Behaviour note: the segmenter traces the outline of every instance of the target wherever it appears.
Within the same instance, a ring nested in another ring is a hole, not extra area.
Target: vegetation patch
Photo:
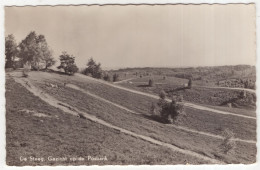
[[[34,96],[22,86],[16,83],[12,79],[7,79],[6,84],[6,145],[6,149],[7,153],[6,158],[7,165],[12,166],[58,165],[127,165],[132,164],[136,165],[147,164],[206,164],[208,162],[167,149],[121,133],[90,121],[73,116],[49,105]],[[83,157],[86,161],[46,161],[50,155],[53,158],[67,157],[68,158],[76,158]],[[87,161],[88,156],[96,157],[101,155],[107,157],[108,161]],[[31,116],[32,112],[42,113],[49,116],[55,117],[55,119],[43,119],[43,117]],[[30,157],[39,158],[44,158],[44,161],[20,161],[21,156],[29,159]],[[23,100],[19,99],[23,95]],[[27,108],[27,111],[22,109]]]

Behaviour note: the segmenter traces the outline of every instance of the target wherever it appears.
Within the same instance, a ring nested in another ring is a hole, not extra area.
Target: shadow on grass
[[[169,122],[163,119],[161,119],[163,118],[158,115],[142,115],[142,117],[143,117],[150,120],[165,124],[168,124]]]
[[[150,86],[146,84],[144,85],[139,85],[136,87],[150,87]]]
[[[167,93],[171,93],[181,91],[185,91],[185,90],[190,88],[187,87],[179,87],[166,91]]]
[[[51,73],[62,75],[68,75],[69,77],[69,74],[67,74],[64,72],[54,70],[50,69],[45,70],[47,69],[42,69],[44,70],[39,70],[41,71]]]
[[[220,106],[224,106],[228,104],[229,103],[231,103],[233,106],[235,102],[241,98],[232,98],[232,99],[225,101],[220,104]]]

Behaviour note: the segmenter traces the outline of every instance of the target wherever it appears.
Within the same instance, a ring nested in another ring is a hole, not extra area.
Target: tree
[[[165,122],[173,123],[180,117],[178,116],[184,114],[184,106],[181,104],[176,101],[178,101],[178,97],[174,96],[172,98],[172,102],[170,103],[169,104],[166,100],[166,93],[162,90],[159,95],[160,98],[157,104],[158,105],[160,109],[160,113],[161,119]]]
[[[119,77],[120,76],[116,73],[114,73],[113,78],[113,82],[114,82],[118,81]]]
[[[29,63],[34,69],[39,70],[40,68],[40,63],[44,63],[45,64],[45,68],[47,68],[54,64],[55,62],[53,57],[52,56],[52,51],[50,50],[44,35],[38,35],[33,31],[26,36],[26,37],[19,45],[20,50],[19,57],[22,59],[23,63]]]
[[[42,59],[45,61],[45,69],[46,69],[51,66],[55,64],[56,62],[57,61],[53,58],[51,57],[47,57]]]
[[[109,74],[105,74],[103,78],[105,81],[111,81],[110,75]]]
[[[6,37],[5,38],[5,49],[6,63],[5,67],[8,68],[14,67],[14,62],[16,55],[17,57],[18,51],[17,46],[14,36],[11,34]]]
[[[152,102],[150,109],[150,113],[151,115],[155,115],[156,113],[156,105],[153,103]]]
[[[188,87],[190,90],[192,87],[192,80],[193,79],[189,78]]]
[[[102,72],[101,65],[99,62],[98,64],[92,59],[94,58],[90,58],[87,64],[87,67],[84,72],[86,75],[89,74],[94,78],[98,78],[98,79],[102,78]]]
[[[72,75],[79,70],[78,69],[78,68],[75,63],[75,57],[71,55],[70,55],[66,52],[62,52],[62,55],[59,56],[60,60],[60,66],[56,67],[59,69],[63,69],[64,70],[66,74]]]
[[[179,115],[180,115],[184,113],[184,107],[183,105],[178,103],[175,98],[173,98],[171,103],[165,102],[162,104],[161,105],[161,109],[160,114],[161,112],[161,118],[165,121],[171,123],[173,123],[178,119]]]
[[[233,152],[236,146],[236,142],[232,139],[234,139],[234,135],[233,131],[229,130],[230,129],[226,129],[222,132],[223,140],[219,146],[220,151],[224,153],[225,154],[229,154],[227,153]]]
[[[148,87],[153,87],[154,85],[154,83],[153,79],[149,79],[148,85],[150,86]]]
[[[160,99],[161,99],[165,100],[166,96],[166,92],[163,90],[162,89],[159,95]]]
[[[19,45],[20,50],[19,57],[22,59],[23,63],[27,63],[27,62],[34,65],[35,64],[39,61],[39,59],[37,55],[37,37],[36,33],[33,31],[26,36],[26,37]]]
[[[239,97],[239,98],[243,98],[241,99],[246,98],[246,91],[244,90],[240,92]]]
[[[54,59],[52,55],[53,52],[52,51],[49,47],[45,38],[43,35],[39,35],[37,39],[38,49],[38,54],[40,58],[44,63],[45,65],[45,69],[46,69],[51,66],[55,64],[56,61]]]

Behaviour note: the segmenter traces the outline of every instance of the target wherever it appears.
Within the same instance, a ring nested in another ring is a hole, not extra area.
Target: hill
[[[20,72],[16,71],[7,73],[7,92],[6,96],[7,100],[7,130],[8,156],[9,164],[15,165],[36,164],[27,162],[12,162],[11,160],[18,159],[15,155],[17,149],[26,156],[33,155],[37,156],[41,155],[45,156],[54,152],[50,148],[45,145],[55,146],[62,145],[67,148],[66,151],[57,147],[56,151],[57,155],[66,155],[87,157],[88,154],[95,155],[107,155],[109,161],[105,162],[75,162],[75,164],[176,164],[183,164],[187,163],[191,164],[212,163],[250,163],[255,162],[256,144],[255,146],[256,134],[256,116],[255,112],[237,108],[236,110],[232,108],[224,114],[213,110],[201,110],[200,107],[185,107],[186,116],[177,124],[173,125],[165,124],[155,119],[150,113],[150,105],[158,100],[149,94],[145,95],[139,91],[134,91],[130,89],[126,90],[120,86],[78,74],[74,76],[69,76],[55,73],[41,72],[30,72],[28,78],[23,78]],[[234,140],[237,146],[232,153],[224,154],[219,148],[224,138],[222,134],[225,129],[230,129],[234,134]],[[72,162],[56,162],[55,165],[60,164],[69,164]],[[50,162],[38,162],[37,164],[42,165],[50,164]],[[46,117],[33,116],[40,113],[48,116]],[[115,140],[106,137],[116,135]],[[88,140],[85,139],[90,132],[93,135],[88,136]],[[37,145],[33,145],[37,141],[42,141]],[[17,144],[13,139],[19,139]],[[130,144],[124,140],[132,141]],[[56,115],[60,118],[56,121]],[[25,142],[29,138],[33,140]],[[84,152],[79,148],[85,148]],[[114,144],[111,147],[110,142]],[[42,143],[46,141],[46,145]],[[75,142],[75,146],[71,145]]]

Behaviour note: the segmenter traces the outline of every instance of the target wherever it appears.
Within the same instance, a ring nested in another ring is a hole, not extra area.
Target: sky
[[[255,4],[205,5],[157,5],[153,6],[145,5],[140,5],[136,6],[132,5],[121,6],[117,5],[93,6],[57,6],[53,7],[49,6],[25,7],[5,7],[5,36],[13,33],[18,43],[28,35],[30,31],[34,31],[38,34],[43,34],[46,38],[49,45],[54,52],[54,56],[57,60],[62,51],[66,51],[76,57],[76,64],[80,67],[85,67],[88,60],[92,57],[104,68],[145,67],[179,67],[202,66],[229,65],[245,64],[256,65],[256,28]]]

